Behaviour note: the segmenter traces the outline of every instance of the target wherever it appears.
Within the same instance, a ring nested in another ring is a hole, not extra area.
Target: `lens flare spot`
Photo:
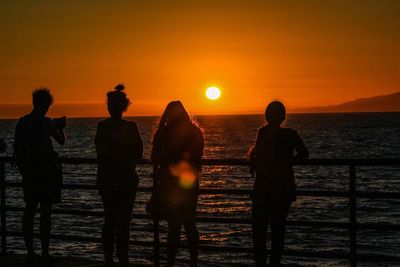
[[[186,189],[188,189],[193,188],[197,180],[197,173],[195,169],[191,166],[191,164],[186,161],[181,161],[181,162],[174,164],[169,167],[170,173],[174,176],[178,178],[178,182],[180,187]]]
[[[196,175],[191,171],[187,171],[182,173],[181,174],[179,177],[179,183],[182,188],[189,189],[193,187],[195,183],[196,179]]]

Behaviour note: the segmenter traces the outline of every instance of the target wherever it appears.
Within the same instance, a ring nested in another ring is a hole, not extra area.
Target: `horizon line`
[[[396,111],[349,111],[319,112],[287,112],[287,115],[313,115],[334,114],[357,114],[380,113],[400,113],[400,110]],[[217,114],[195,114],[191,115],[192,117],[201,116],[264,116],[264,113],[219,113]],[[108,116],[92,116],[67,116],[67,119],[102,119],[110,117]],[[122,118],[131,118],[152,117],[159,117],[162,115],[127,115]],[[0,120],[16,120],[21,117],[1,117],[0,115]]]

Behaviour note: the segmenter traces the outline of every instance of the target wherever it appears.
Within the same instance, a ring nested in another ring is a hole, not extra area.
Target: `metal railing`
[[[356,204],[358,198],[400,199],[400,192],[372,192],[358,191],[356,187],[356,167],[365,166],[395,166],[400,167],[400,159],[311,159],[299,165],[318,166],[344,166],[349,168],[349,186],[347,191],[324,191],[298,190],[299,196],[348,198],[349,202],[349,218],[348,222],[313,221],[307,220],[289,220],[286,225],[295,226],[324,227],[342,229],[347,229],[349,233],[349,252],[329,252],[302,250],[293,250],[285,249],[284,254],[289,256],[308,257],[331,259],[348,260],[351,266],[357,266],[357,261],[377,261],[400,262],[400,255],[370,254],[357,253],[357,231],[366,229],[383,230],[393,230],[400,231],[400,224],[378,223],[358,223]],[[7,252],[7,236],[22,236],[21,232],[7,231],[7,211],[23,211],[22,207],[6,206],[6,187],[21,187],[22,183],[6,181],[6,163],[13,164],[13,157],[0,157],[0,222],[1,244],[2,254]],[[130,240],[130,244],[154,248],[154,265],[159,267],[159,249],[166,244],[159,241],[159,234],[158,221],[153,226],[154,242]],[[247,218],[212,217],[196,217],[197,222],[229,224],[251,224],[251,219]],[[208,166],[248,166],[247,161],[240,159],[205,159],[202,164]],[[250,253],[254,251],[250,248],[207,245],[200,245],[200,250],[218,252]],[[200,194],[250,195],[251,191],[244,189],[201,189]],[[99,217],[104,216],[102,212],[94,211],[76,210],[54,209],[52,213],[85,216],[94,216]],[[100,238],[74,235],[51,235],[55,239],[82,242],[101,242]],[[61,164],[96,164],[96,160],[88,158],[61,158]],[[95,185],[64,184],[62,188],[72,190],[97,190]],[[146,214],[132,214],[133,218],[151,220]],[[139,187],[138,192],[151,192],[152,187]],[[139,164],[152,164],[147,160],[142,160]]]

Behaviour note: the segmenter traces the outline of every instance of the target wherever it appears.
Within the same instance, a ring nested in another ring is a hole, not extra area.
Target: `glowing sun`
[[[216,100],[220,98],[221,94],[221,92],[219,88],[217,87],[211,87],[207,88],[207,89],[205,93],[206,97],[211,100]]]

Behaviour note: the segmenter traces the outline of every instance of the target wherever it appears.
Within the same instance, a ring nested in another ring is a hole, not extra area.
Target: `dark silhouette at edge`
[[[34,90],[32,96],[33,108],[32,112],[21,118],[16,125],[14,151],[16,162],[23,179],[23,190],[25,206],[22,229],[27,252],[27,262],[30,262],[39,260],[47,262],[54,260],[49,253],[49,243],[51,227],[51,215],[52,205],[61,201],[61,196],[62,174],[61,167],[58,161],[58,154],[54,151],[52,140],[53,139],[60,144],[64,144],[65,138],[64,129],[66,125],[65,117],[59,119],[53,120],[47,117],[46,114],[53,102],[53,97],[47,88],[39,88]],[[39,204],[40,206],[40,236],[42,252],[42,257],[39,257],[35,252],[33,244],[33,238],[34,218]]]
[[[123,90],[124,90],[124,85],[117,85],[114,91],[107,92],[107,106],[110,117],[98,123],[95,141],[98,165],[97,182],[98,189],[103,203],[105,216],[102,234],[103,247],[106,266],[114,266],[114,239],[115,239],[117,255],[120,266],[129,266],[128,250],[130,225],[131,217],[139,181],[139,178],[136,172],[136,162],[143,157],[143,142],[137,126],[135,122],[123,120],[122,116],[129,106],[130,102]]]
[[[279,267],[284,247],[285,231],[286,221],[291,203],[296,200],[296,187],[293,169],[293,162],[297,160],[307,160],[309,153],[301,138],[295,130],[281,127],[281,124],[285,121],[286,111],[284,106],[281,102],[275,101],[266,106],[265,117],[267,124],[258,130],[256,142],[250,153],[251,169],[250,171],[252,175],[256,174],[252,197],[252,218],[253,240],[255,255],[255,262],[257,267],[265,267],[267,262],[266,241],[266,237],[268,225],[271,227],[271,253],[268,267]],[[293,155],[296,150],[297,154]]]

